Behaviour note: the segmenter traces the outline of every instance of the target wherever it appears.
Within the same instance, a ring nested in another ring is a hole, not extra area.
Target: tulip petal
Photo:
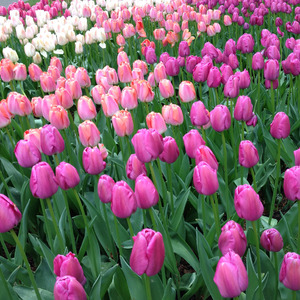
[[[146,239],[142,234],[138,234],[136,237],[130,258],[130,265],[133,271],[139,275],[141,275],[145,273],[148,265],[147,248],[147,243]]]

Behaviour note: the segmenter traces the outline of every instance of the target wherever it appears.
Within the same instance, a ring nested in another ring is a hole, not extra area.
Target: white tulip
[[[7,47],[3,49],[3,55],[4,57],[9,59],[14,63],[18,61],[19,59],[19,58],[16,51],[8,47]]]
[[[39,64],[43,61],[42,60],[41,56],[39,52],[38,53],[37,51],[33,57],[33,61],[35,64]]]
[[[25,53],[27,57],[32,57],[34,56],[36,51],[34,45],[30,43],[27,43],[24,48]]]
[[[75,46],[75,52],[76,54],[80,54],[83,53],[83,46],[81,42],[80,41],[76,41]]]
[[[79,21],[78,26],[78,30],[83,31],[87,31],[88,27],[87,20],[86,18],[80,18]]]

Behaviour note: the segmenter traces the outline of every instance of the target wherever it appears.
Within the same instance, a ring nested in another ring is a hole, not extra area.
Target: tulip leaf
[[[110,298],[115,300],[114,296],[117,296],[117,299],[124,299],[122,300],[130,299],[130,293],[128,288],[127,281],[124,275],[124,274],[120,268],[118,268],[115,273],[113,279],[113,281],[109,289]],[[113,291],[115,295],[113,296],[112,297],[112,293]],[[113,288],[114,286],[114,290]]]
[[[32,300],[36,300],[37,298],[35,292],[32,288],[30,288],[23,286],[14,286],[14,291],[18,294],[21,299]],[[39,289],[40,294],[43,300],[53,300],[54,298],[54,297],[53,293],[43,289]]]
[[[255,300],[254,296],[256,288],[258,291],[258,280],[257,276],[253,263],[251,255],[251,249],[249,249],[247,255],[246,260],[247,264],[248,282],[248,286],[246,295],[246,299],[249,300]]]
[[[22,174],[14,167],[12,163],[5,159],[0,157],[0,159],[8,176],[12,176],[11,179],[11,181],[13,185],[16,189],[20,191],[22,188],[24,180]]]
[[[3,299],[8,299],[17,300],[19,299],[17,295],[13,289],[11,285],[12,284],[9,284],[7,280],[0,280],[0,284],[1,296]]]
[[[178,196],[175,203],[177,206],[175,205],[175,213],[171,220],[171,226],[175,232],[176,230],[177,232],[179,224],[183,217],[184,211],[190,191],[190,188],[187,189],[180,194]]]
[[[264,287],[263,292],[266,300],[267,298],[268,300],[268,295],[270,295],[274,294],[276,287],[275,282],[276,278],[276,274],[274,266],[270,259],[266,254],[265,252],[261,251],[260,252],[261,263],[262,269],[262,273],[264,273],[266,274],[263,279],[264,283]],[[268,277],[267,275],[268,273]]]
[[[174,288],[172,286],[173,281],[170,277],[169,279],[166,286],[164,290],[164,294],[163,295],[162,300],[175,300],[176,293]]]
[[[55,281],[55,277],[53,272],[52,269],[50,269],[48,264],[45,259],[42,256],[41,261],[36,271],[35,272],[35,279],[37,283],[38,287],[49,291],[52,292],[54,287]]]

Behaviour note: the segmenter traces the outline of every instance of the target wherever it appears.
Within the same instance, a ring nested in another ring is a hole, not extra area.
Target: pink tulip
[[[284,139],[288,137],[290,133],[290,124],[289,117],[283,112],[278,112],[274,117],[274,118],[271,124],[270,125],[270,132],[273,137],[277,139]]]
[[[83,120],[90,120],[94,119],[97,115],[96,107],[95,106],[91,98],[90,98],[86,96],[82,96],[78,101],[77,106],[77,110],[79,117]]]
[[[85,147],[91,146],[92,147],[96,146],[100,141],[100,132],[97,127],[92,121],[86,120],[78,126],[79,137],[82,144]]]
[[[126,173],[128,178],[132,180],[136,180],[137,177],[142,174],[145,175],[147,175],[147,170],[145,164],[138,159],[136,155],[137,154],[131,154],[126,164]]]
[[[193,103],[190,112],[190,117],[192,125],[197,126],[202,126],[207,124],[210,120],[210,114],[209,112],[205,107],[202,101],[197,101]]]
[[[272,81],[278,79],[279,75],[279,64],[277,60],[273,59],[268,59],[270,60],[267,60],[264,66],[264,75],[265,79]]]
[[[288,199],[292,201],[299,200],[300,200],[300,168],[299,166],[295,166],[285,171],[283,187],[284,189],[284,193],[287,198]]]
[[[177,126],[183,123],[183,114],[180,106],[171,103],[170,105],[164,105],[162,108],[162,114],[164,119],[167,124],[171,124],[172,125]]]
[[[296,253],[290,252],[289,252],[284,256],[279,275],[279,279],[281,283],[282,282],[284,286],[292,290],[296,291],[300,290],[300,255]]]
[[[162,153],[159,155],[159,159],[162,161],[167,163],[170,164],[176,161],[179,155],[179,149],[177,145],[176,140],[170,136],[166,136],[163,140],[164,149]]]
[[[147,209],[157,204],[159,200],[159,195],[153,183],[150,178],[142,174],[136,178],[135,183],[135,194],[137,202],[137,206],[143,209]]]
[[[253,110],[253,106],[251,102],[251,99],[247,96],[239,96],[236,103],[234,111],[234,118],[239,121],[247,121],[251,119],[252,118]]]
[[[41,154],[39,150],[34,143],[28,140],[19,140],[14,150],[15,155],[20,166],[26,168],[34,166],[36,164],[41,161]]]
[[[182,81],[179,86],[179,96],[181,101],[185,103],[192,101],[196,98],[196,94],[194,86],[191,82],[187,81]]]
[[[223,105],[217,105],[210,113],[210,118],[211,124],[213,129],[219,132],[229,129],[231,125],[231,116],[228,107]]]
[[[110,176],[106,175],[101,175],[98,182],[97,190],[100,201],[104,203],[108,203],[111,202],[112,194],[112,190],[115,183],[115,181]]]
[[[195,161],[197,166],[201,161],[203,161],[209,164],[213,169],[218,170],[218,163],[214,154],[209,147],[205,146],[206,145],[201,145],[196,149],[195,156]]]
[[[296,166],[300,166],[300,148],[294,151],[295,164]]]
[[[98,147],[94,147],[92,148],[88,147],[84,149],[82,156],[82,161],[85,172],[92,175],[96,175],[101,173],[105,168],[106,164],[103,160],[102,154],[99,148]]]
[[[274,229],[276,228],[270,228],[272,229],[268,229],[263,232],[260,239],[260,242],[263,248],[269,251],[275,252],[279,252],[283,247],[283,240],[281,235],[278,230]]]
[[[185,148],[187,155],[191,158],[195,158],[195,153],[198,147],[202,146],[200,145],[205,145],[205,142],[198,131],[198,130],[193,129],[191,130],[183,136],[183,139]]]
[[[112,123],[115,131],[118,136],[123,137],[126,135],[128,136],[132,134],[134,127],[132,117],[130,112],[126,110],[121,110],[117,112],[112,116]]]
[[[246,140],[242,140],[239,146],[239,161],[240,165],[246,168],[250,168],[254,166],[258,163],[259,159],[258,151],[251,141]]]
[[[42,152],[47,155],[52,155],[63,152],[65,148],[65,144],[63,139],[60,133],[57,128],[51,125],[44,125],[41,130],[40,136]]]
[[[73,188],[79,184],[80,180],[80,178],[78,172],[76,168],[70,164],[65,162],[61,162],[56,168],[55,172],[57,181],[61,189],[66,190]],[[68,275],[72,275],[70,274],[65,274]]]
[[[85,291],[82,285],[77,281],[75,277],[71,276],[67,275],[69,276],[58,277],[56,278],[56,282],[54,286],[54,300],[68,300],[72,299],[81,300],[85,300],[87,299]]]
[[[152,112],[151,112],[146,116],[146,120],[147,126],[149,129],[152,128],[156,130],[161,134],[163,134],[167,129],[164,119],[162,115],[163,114]]]

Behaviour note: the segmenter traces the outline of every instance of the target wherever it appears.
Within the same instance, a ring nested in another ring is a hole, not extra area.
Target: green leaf
[[[247,263],[248,282],[248,286],[246,295],[246,299],[249,300],[255,300],[254,296],[256,288],[258,291],[258,280],[256,272],[254,268],[254,267],[251,255],[251,249],[248,250],[246,261]]]
[[[0,159],[3,165],[8,176],[12,176],[11,179],[11,181],[13,185],[16,189],[20,191],[21,190],[23,185],[24,179],[21,173],[14,167],[12,163],[5,159],[0,157]]]
[[[35,279],[38,287],[49,291],[52,292],[53,290],[56,279],[55,275],[49,267],[49,266],[45,259],[42,256],[40,264],[37,269],[35,273]]]
[[[162,300],[175,300],[176,293],[174,288],[172,286],[173,281],[170,277],[165,288]]]
[[[22,300],[36,300],[37,298],[34,290],[30,288],[23,286],[14,286],[14,288],[13,288]],[[54,297],[53,293],[46,290],[40,289],[39,290],[40,294],[43,300],[53,300],[54,298]]]
[[[190,191],[190,188],[187,189],[180,194],[179,194],[176,200],[176,204],[178,203],[180,204],[176,207],[175,208],[175,213],[171,220],[171,226],[175,232],[177,230],[181,220],[183,219],[183,215],[184,211]]]

